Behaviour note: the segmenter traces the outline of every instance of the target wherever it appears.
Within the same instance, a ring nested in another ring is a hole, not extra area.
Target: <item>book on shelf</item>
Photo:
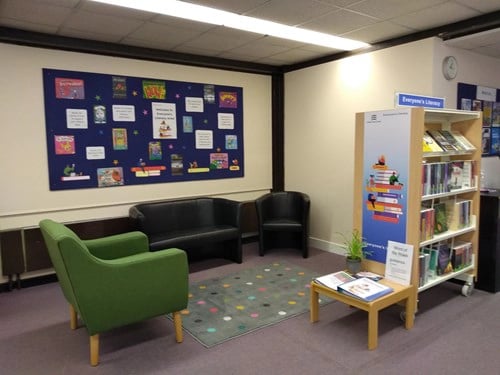
[[[425,247],[421,250],[426,254],[429,254],[429,258],[428,273],[427,275],[428,279],[432,279],[436,277],[437,273],[438,261],[438,250],[435,249],[431,247]]]
[[[460,132],[456,130],[450,130],[451,135],[458,141],[467,152],[471,152],[476,150],[476,147]]]
[[[444,193],[449,191],[449,162],[436,162],[432,163],[423,163],[422,174],[422,194],[425,195]]]
[[[462,189],[463,183],[463,177],[464,161],[453,161],[451,162],[450,163],[449,172],[449,177],[448,184],[450,191],[460,189]]]
[[[435,220],[434,215],[434,208],[426,208],[422,207],[420,214],[420,241],[424,241],[428,240],[432,238],[434,234],[434,224]]]
[[[460,150],[456,148],[453,144],[449,142],[443,134],[438,130],[427,130],[428,134],[436,141],[445,152],[448,152],[455,153]]]
[[[385,295],[389,294],[394,290],[390,287],[382,284],[369,278],[363,277],[338,285],[337,290],[342,293],[361,300],[368,302],[370,302]]]
[[[445,202],[438,202],[433,204],[435,222],[434,223],[434,234],[439,234],[448,231],[448,227],[447,206]]]
[[[465,241],[456,241],[451,248],[451,262],[454,270],[456,271],[461,269],[471,264],[472,262],[472,243]]]
[[[447,224],[449,230],[457,230],[471,226],[472,200],[465,199],[451,199],[444,202],[446,206]]]
[[[432,244],[432,248],[436,249],[438,253],[437,275],[443,275],[449,273],[453,271],[453,267],[451,263],[451,250],[449,244],[446,242],[441,242],[433,245]]]
[[[455,136],[451,131],[442,129],[439,131],[447,141],[449,143],[458,151],[462,153],[465,153],[469,151],[465,147]]]
[[[317,282],[329,288],[336,290],[338,286],[346,282],[351,281],[356,279],[355,277],[344,271],[336,272],[321,276],[314,279]]]
[[[421,286],[425,285],[428,281],[428,277],[430,262],[430,254],[428,253],[420,252],[419,255],[419,286]]]
[[[434,141],[434,139],[428,133],[424,133],[423,138],[423,152],[426,153],[441,153],[445,151],[440,147],[438,143]]]

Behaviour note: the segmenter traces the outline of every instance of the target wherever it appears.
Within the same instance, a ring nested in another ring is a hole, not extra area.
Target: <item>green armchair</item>
[[[46,219],[39,223],[42,234],[64,295],[70,306],[70,327],[76,330],[78,315],[85,325],[90,336],[90,360],[92,367],[99,363],[99,334],[111,329],[165,314],[172,313],[174,322],[176,339],[179,343],[183,341],[182,324],[180,311],[187,307],[188,293],[188,266],[186,252],[174,248],[150,253],[146,234],[139,232],[125,233],[92,240],[82,240],[65,225]]]

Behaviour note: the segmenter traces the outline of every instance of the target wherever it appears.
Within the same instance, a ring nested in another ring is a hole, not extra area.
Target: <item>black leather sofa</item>
[[[242,263],[242,245],[240,223],[241,203],[223,198],[200,197],[196,198],[137,204],[129,209],[129,216],[133,229],[145,233],[148,237],[151,251],[175,247],[186,251],[190,260],[216,255],[220,256],[238,263]]]

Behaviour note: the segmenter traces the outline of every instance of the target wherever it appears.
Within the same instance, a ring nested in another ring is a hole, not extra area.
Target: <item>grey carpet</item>
[[[173,324],[168,320],[160,317],[109,332],[101,335],[100,365],[94,369],[89,364],[88,335],[83,327],[75,331],[70,331],[68,308],[57,283],[53,283],[0,294],[0,373],[4,375],[57,374],[239,374],[449,374],[497,374],[500,367],[500,293],[492,294],[476,289],[470,297],[460,295],[461,285],[447,282],[419,294],[419,309],[413,330],[405,330],[399,316],[402,307],[394,306],[381,312],[379,319],[379,347],[374,351],[367,351],[367,314],[339,303],[332,303],[320,308],[320,321],[312,325],[306,313],[207,349],[186,333],[183,344],[175,344]],[[241,269],[276,261],[284,261],[302,266],[322,274],[342,269],[343,257],[311,248],[309,259],[303,259],[297,250],[271,250],[263,257],[259,257],[256,243],[244,244],[244,261],[241,265],[218,259],[198,262],[191,265],[190,280],[196,281],[236,272]]]

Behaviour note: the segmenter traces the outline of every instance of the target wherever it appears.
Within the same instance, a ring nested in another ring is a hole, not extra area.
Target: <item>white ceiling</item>
[[[337,50],[246,32],[139,11],[105,5],[86,0],[0,0],[0,26],[61,36],[115,43],[121,45],[140,47],[278,66],[294,64],[341,52]],[[500,10],[500,0],[277,0],[185,0],[193,3],[209,6],[249,16],[262,18],[290,25],[359,40],[372,44],[466,20]],[[500,58],[500,28],[494,31],[448,41],[450,45],[494,57]]]

